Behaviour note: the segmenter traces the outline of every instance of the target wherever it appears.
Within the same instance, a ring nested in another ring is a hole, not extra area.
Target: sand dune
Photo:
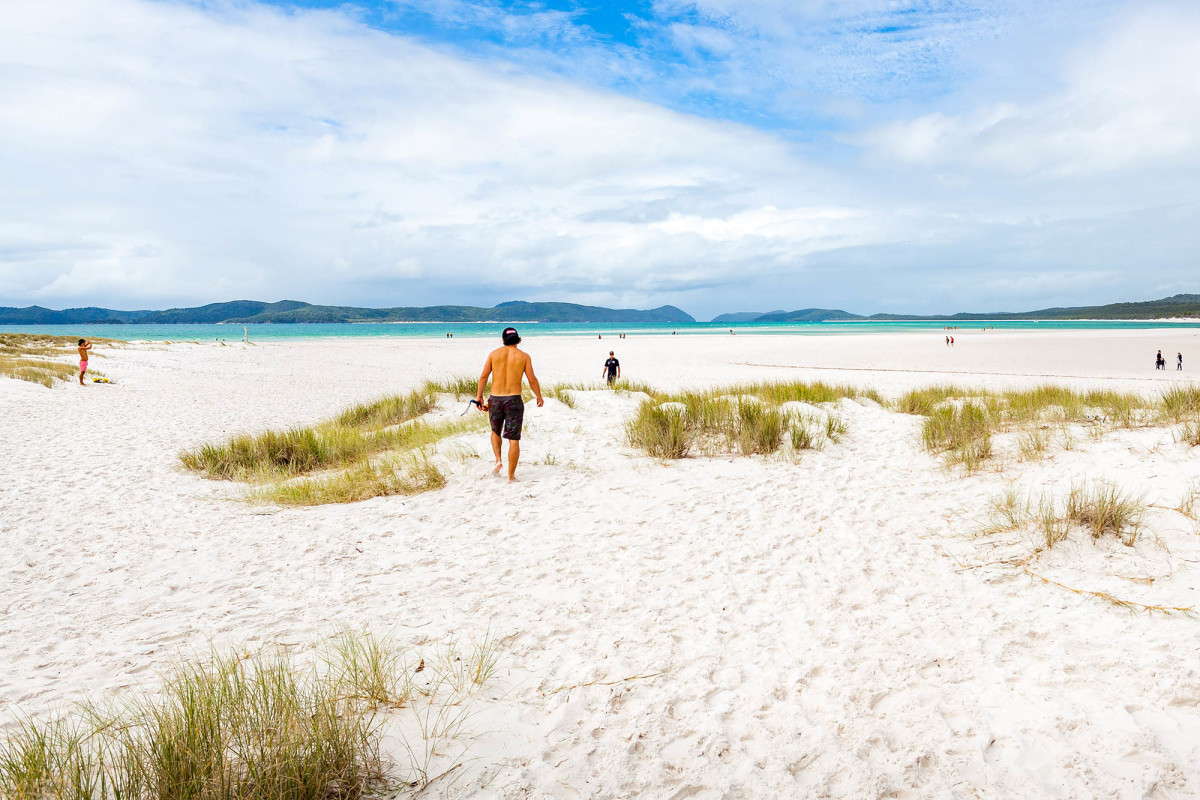
[[[919,448],[919,420],[870,403],[838,402],[850,432],[841,443],[794,459],[726,456],[659,464],[624,445],[621,426],[640,401],[628,393],[580,392],[574,409],[553,400],[529,412],[518,485],[491,478],[486,437],[466,437],[441,446],[448,486],[434,493],[315,508],[285,509],[243,503],[238,487],[185,474],[176,466],[179,450],[239,432],[317,421],[353,403],[416,386],[425,378],[477,372],[488,345],[478,340],[305,340],[235,347],[177,344],[99,351],[112,386],[42,388],[0,380],[5,433],[0,442],[0,720],[49,710],[86,695],[148,686],[172,657],[219,643],[308,643],[342,625],[386,631],[415,646],[494,633],[502,642],[501,675],[478,713],[472,762],[457,781],[429,789],[453,797],[1031,797],[1200,798],[1200,622],[1183,615],[1133,613],[1067,587],[1152,606],[1200,607],[1200,528],[1173,507],[1200,478],[1200,455],[1163,428],[1133,429],[1057,446],[1040,462],[1005,457],[974,475],[961,475]],[[1200,356],[1200,335],[1181,331],[1010,333],[957,331],[953,350],[937,335],[809,337],[698,336],[611,340],[527,337],[542,382],[596,380],[609,349],[616,349],[627,377],[669,388],[769,378],[850,381],[894,396],[906,388],[947,380],[995,387],[1056,381],[1153,393],[1193,374],[1151,370],[1154,350]],[[1032,546],[1020,533],[977,537],[988,500],[1004,491],[1064,491],[1076,481],[1111,478],[1152,504],[1137,546],[1076,536],[1036,562],[1037,579],[1003,560]]]

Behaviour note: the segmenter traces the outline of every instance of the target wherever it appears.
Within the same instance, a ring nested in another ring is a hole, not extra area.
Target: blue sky
[[[538,299],[643,307],[672,303],[702,318],[726,311],[833,306],[863,313],[1011,310],[1149,298],[1195,290],[1200,158],[1200,14],[1191,3],[843,0],[656,0],[626,3],[397,0],[358,3],[147,0],[50,0],[35,4],[0,1],[0,242],[0,305],[156,307],[248,298],[383,306]]]

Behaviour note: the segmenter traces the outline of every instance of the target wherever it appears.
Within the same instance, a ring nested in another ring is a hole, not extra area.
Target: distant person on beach
[[[1161,349],[1157,353],[1155,361],[1155,369],[1158,370],[1164,369],[1165,361],[1162,355]]]
[[[1182,371],[1182,354],[1180,351],[1177,355],[1177,371]]]
[[[491,443],[495,458],[494,475],[499,473],[503,465],[501,454],[502,438],[509,440],[508,459],[508,483],[516,482],[515,471],[519,460],[521,431],[523,423],[524,403],[522,397],[522,377],[527,378],[536,398],[537,407],[542,407],[544,403],[538,380],[534,373],[530,356],[516,347],[522,341],[515,328],[508,327],[502,333],[503,346],[492,351],[487,358],[478,385],[476,403],[482,407],[483,394],[488,378],[492,378],[491,394],[487,404],[491,428]]]
[[[615,358],[614,352],[610,351],[608,359],[604,362],[604,366],[602,371],[602,375],[606,375],[606,380],[609,386],[613,385],[620,376],[620,364],[619,360]]]
[[[78,351],[80,359],[79,370],[79,382],[82,387],[84,384],[84,376],[88,367],[88,351],[94,346],[91,342],[85,339],[78,339]]]

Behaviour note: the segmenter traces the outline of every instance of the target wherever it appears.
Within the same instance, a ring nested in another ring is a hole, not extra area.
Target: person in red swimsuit
[[[79,382],[82,387],[84,384],[84,376],[87,370],[88,364],[88,351],[94,346],[91,342],[85,339],[78,339],[78,350],[80,359],[79,370]]]

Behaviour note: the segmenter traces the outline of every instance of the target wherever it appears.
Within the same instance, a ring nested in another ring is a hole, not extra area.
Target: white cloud
[[[0,303],[131,307],[284,297],[368,305],[556,299],[643,306],[674,302],[698,314],[753,308],[839,306],[854,310],[934,311],[1059,301],[1093,302],[1161,287],[1187,288],[1196,241],[1196,57],[1186,46],[1199,32],[1192,17],[1145,13],[1068,60],[1048,90],[1028,96],[985,95],[955,111],[929,103],[861,136],[869,158],[846,146],[802,145],[744,125],[703,119],[487,58],[368,28],[347,12],[287,11],[247,2],[198,5],[142,0],[0,2]],[[739,56],[749,36],[768,54],[803,32],[804,13],[836,18],[827,5],[711,3],[709,24],[688,32],[693,46]],[[533,22],[550,36],[572,37],[569,20],[550,14]],[[978,26],[950,3],[942,25]],[[884,3],[864,3],[856,19],[878,20]],[[900,49],[916,58],[923,40],[915,34]],[[792,65],[821,59],[807,50]]]
[[[1195,166],[1200,151],[1200,38],[1200,14],[1157,11],[1122,21],[1101,41],[1071,56],[1063,70],[1064,87],[1049,97],[1026,104],[993,102],[968,113],[949,115],[937,112],[883,126],[859,139],[885,155],[924,165],[997,169],[1022,175],[1046,172],[1067,177],[1166,164]]]
[[[608,93],[514,73],[499,64],[470,63],[328,13],[287,13],[249,4],[214,10],[158,3],[59,1],[17,6],[0,40],[5,81],[0,86],[0,145],[19,156],[2,165],[0,241],[20,239],[44,247],[67,239],[93,242],[93,251],[60,251],[0,267],[13,298],[82,303],[109,296],[148,301],[307,294],[317,300],[356,296],[354,285],[421,280],[447,286],[440,300],[465,287],[574,287],[584,284],[682,287],[724,281],[731,254],[713,253],[704,240],[619,218],[625,208],[686,195],[717,228],[771,194],[776,202],[800,199],[781,184],[812,180],[782,140],[740,126],[697,119]],[[803,243],[806,233],[796,226],[762,231],[765,255]],[[407,302],[405,291],[370,299],[383,304]]]

